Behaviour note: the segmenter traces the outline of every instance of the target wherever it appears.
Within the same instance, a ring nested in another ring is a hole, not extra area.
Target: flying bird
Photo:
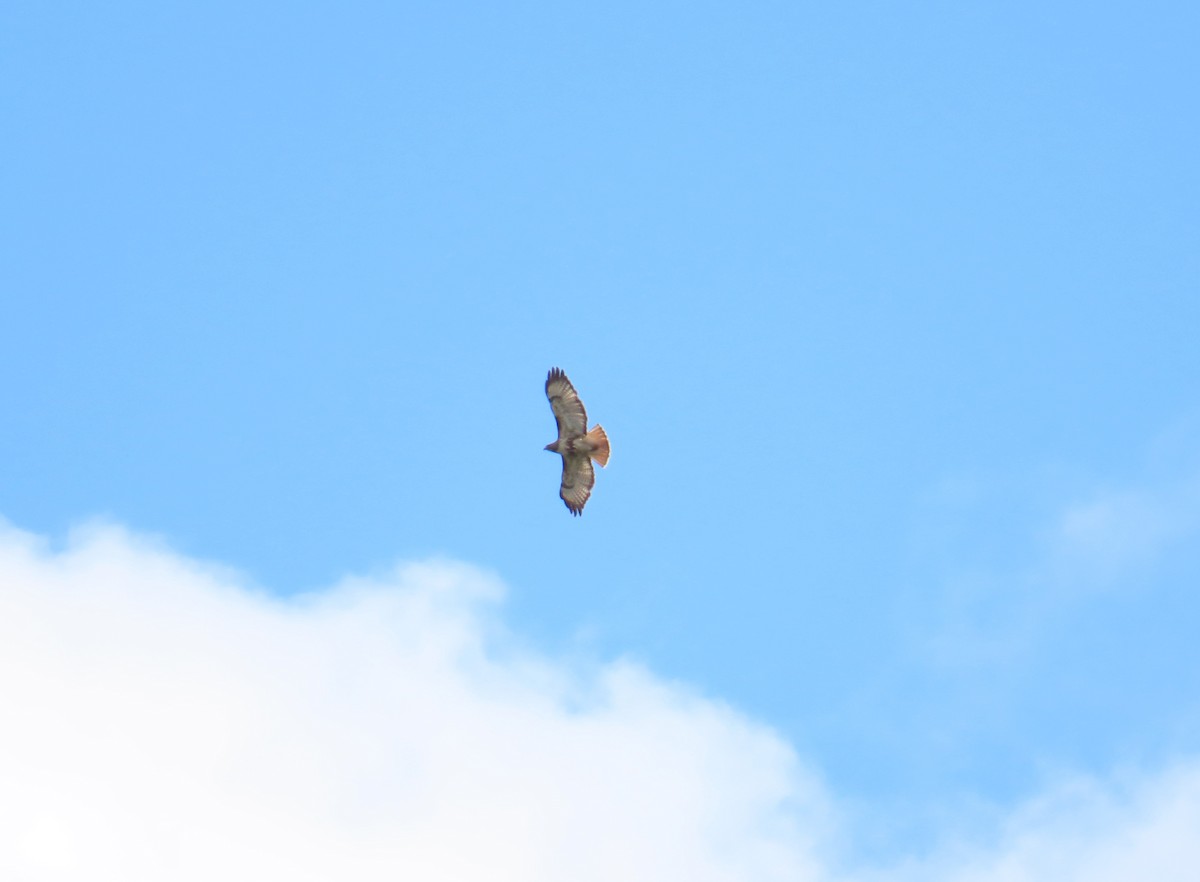
[[[557,422],[558,438],[543,449],[561,454],[563,465],[560,496],[574,516],[580,515],[591,493],[595,480],[595,475],[591,460],[605,468],[610,454],[609,441],[603,428],[597,424],[588,432],[586,410],[575,389],[563,371],[556,367],[550,370],[545,384],[546,394]]]

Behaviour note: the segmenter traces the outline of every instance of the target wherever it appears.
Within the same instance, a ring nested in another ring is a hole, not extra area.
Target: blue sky
[[[1120,768],[1162,769],[1200,753],[1200,552],[1200,182],[1195,9],[1189,4],[492,4],[209,4],[193,10],[119,3],[7,9],[0,27],[4,272],[0,516],[65,548],[72,527],[99,518],[160,537],[181,555],[233,566],[269,593],[292,596],[403,561],[458,560],[493,573],[508,586],[502,618],[517,640],[554,659],[630,659],[772,726],[859,817],[853,838],[862,855],[919,853],[942,839],[963,806],[1019,806],[1066,773],[1105,776]],[[549,366],[565,368],[614,451],[583,518],[572,519],[557,498],[558,460],[542,451],[555,429],[541,387]]]

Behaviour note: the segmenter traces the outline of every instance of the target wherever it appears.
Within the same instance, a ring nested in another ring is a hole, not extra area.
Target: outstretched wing
[[[563,470],[560,491],[560,496],[573,515],[580,515],[591,493],[595,480],[594,469],[588,455],[584,454],[563,455]]]
[[[585,408],[573,386],[563,371],[556,367],[550,370],[546,382],[546,393],[557,422],[559,438],[572,437],[585,434],[587,420]]]

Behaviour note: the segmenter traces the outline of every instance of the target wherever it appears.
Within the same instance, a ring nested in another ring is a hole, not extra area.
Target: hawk
[[[609,441],[603,428],[597,424],[588,432],[586,410],[575,389],[563,371],[556,367],[550,370],[545,384],[546,394],[557,422],[558,438],[543,449],[561,454],[563,463],[560,496],[573,515],[580,515],[590,495],[595,479],[592,463],[593,458],[602,468],[606,466],[610,453]]]

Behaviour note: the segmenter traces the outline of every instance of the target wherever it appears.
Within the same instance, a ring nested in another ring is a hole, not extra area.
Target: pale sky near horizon
[[[1199,12],[1190,4],[489,4],[210,4],[191,10],[120,1],[102,6],[29,6],[0,12],[3,282],[0,519],[70,557],[72,529],[100,520],[161,541],[178,557],[233,568],[254,588],[283,599],[413,561],[453,561],[494,575],[507,589],[499,614],[510,637],[540,658],[604,665],[622,658],[777,732],[850,817],[851,859],[888,866],[938,850],[971,818],[1015,812],[1077,775],[1104,782],[1189,767],[1200,755],[1200,197]],[[614,450],[582,518],[572,518],[557,497],[558,458],[542,451],[555,429],[541,386],[553,365],[565,369]]]

